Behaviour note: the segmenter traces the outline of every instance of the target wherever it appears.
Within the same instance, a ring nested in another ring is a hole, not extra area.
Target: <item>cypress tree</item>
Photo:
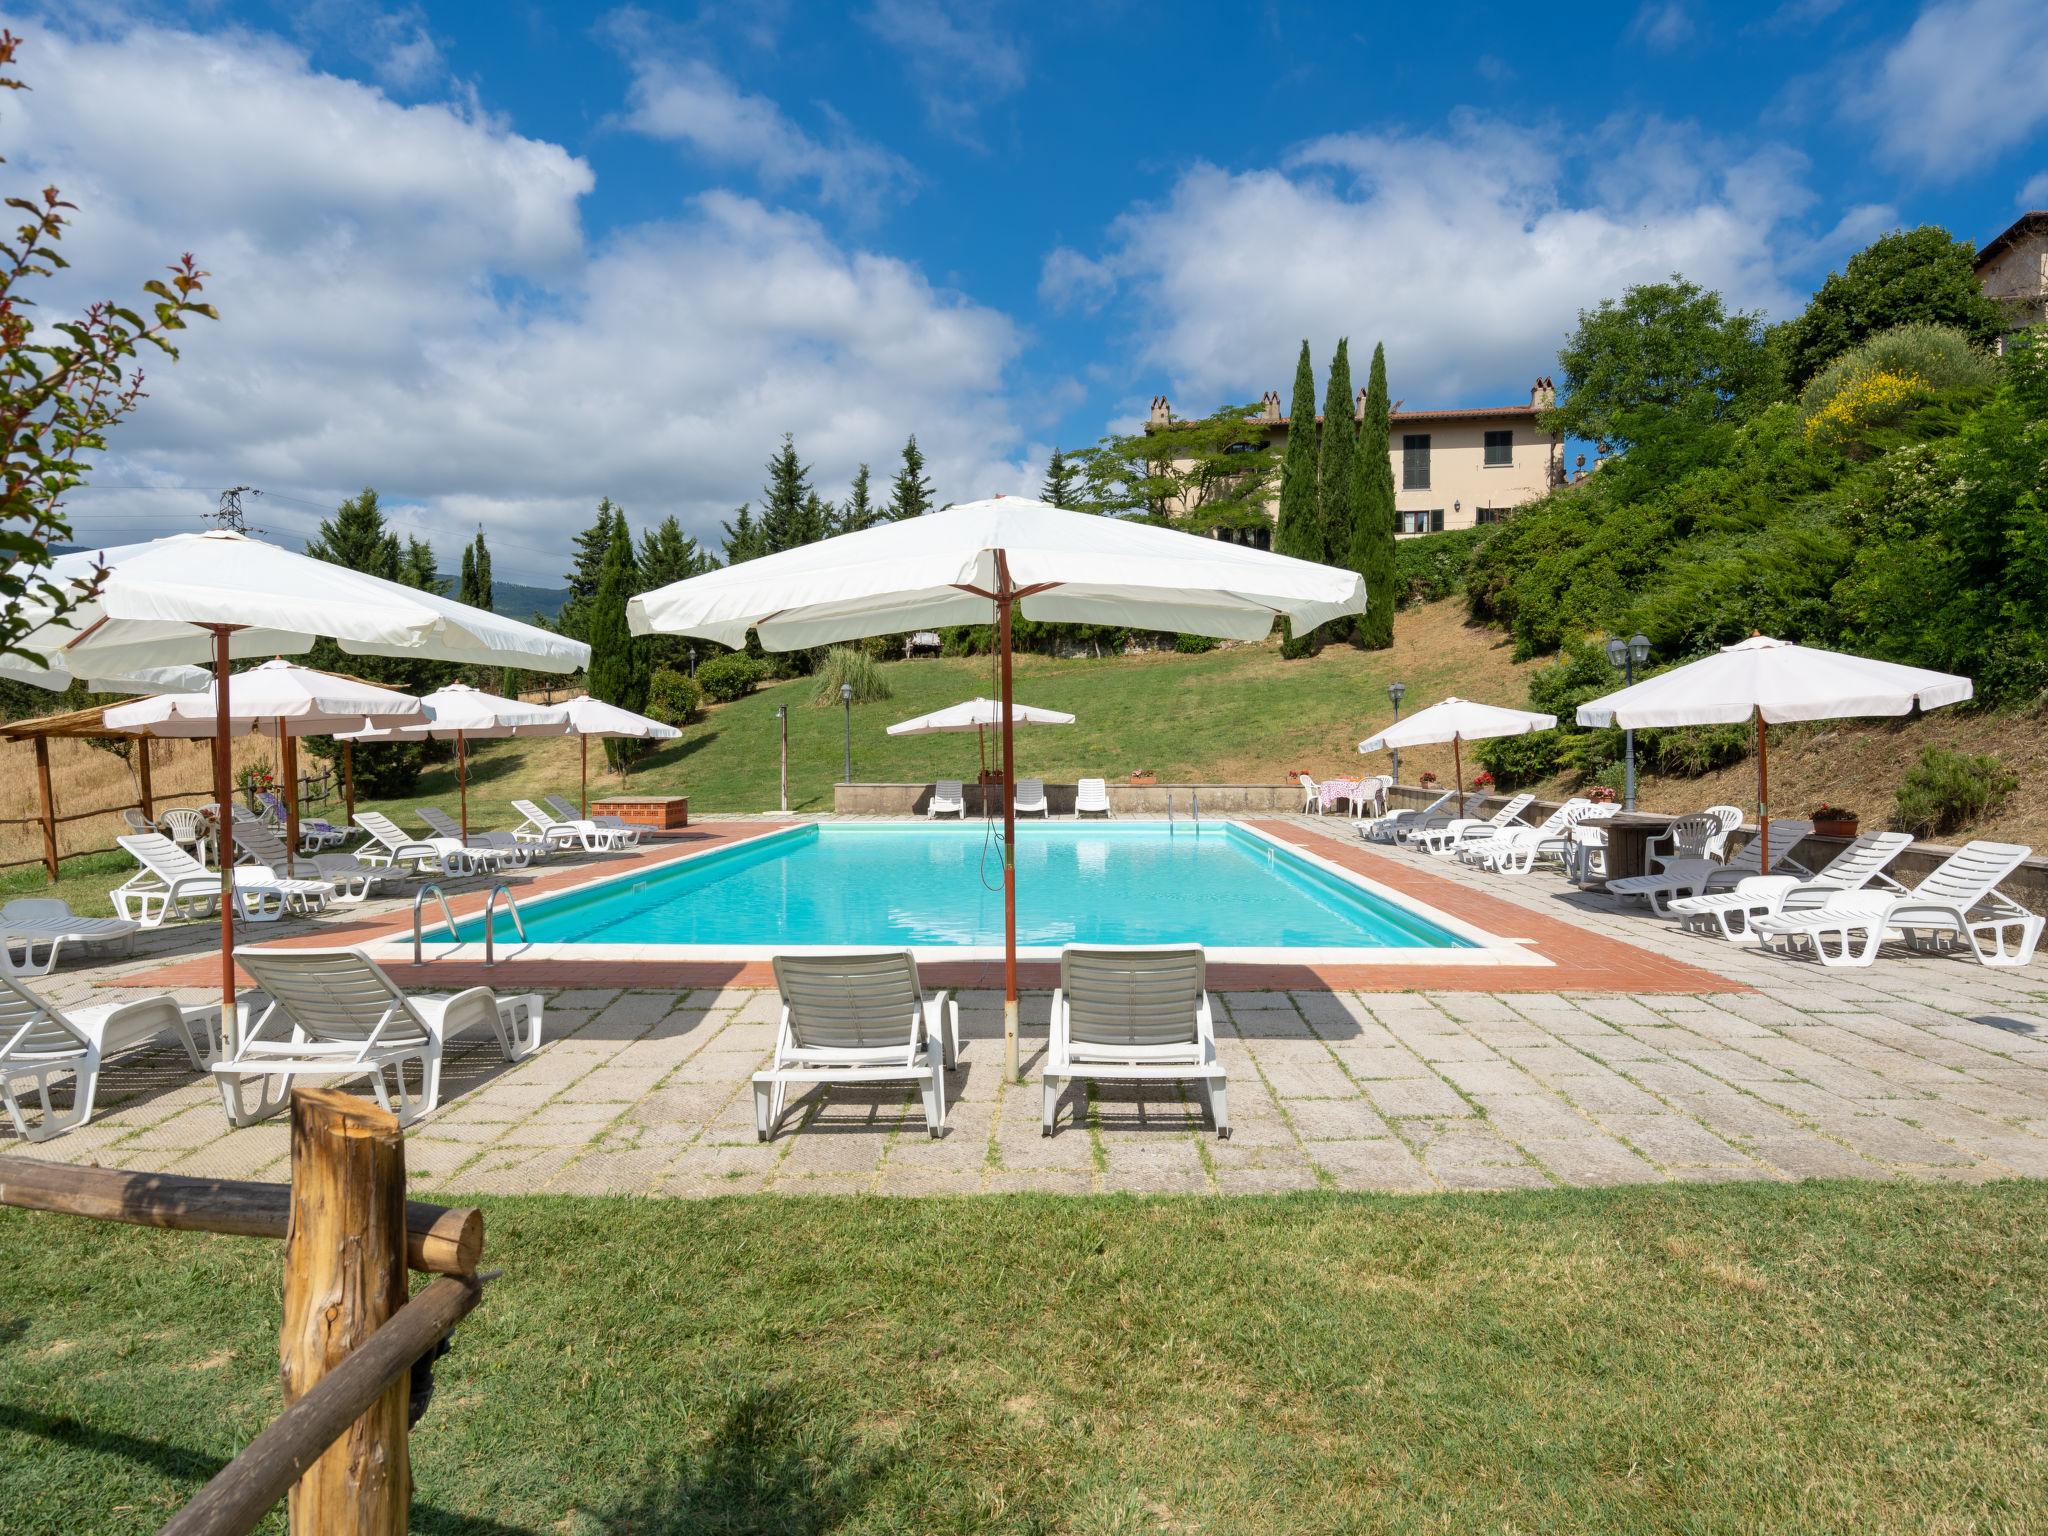
[[[473,543],[476,591],[475,606],[486,611],[494,611],[494,581],[490,556],[481,525]]]
[[[1289,430],[1282,458],[1278,515],[1272,543],[1275,551],[1296,558],[1317,559],[1316,473],[1318,444],[1313,363],[1308,341],[1302,341],[1292,393]],[[1307,637],[1296,640],[1287,621],[1282,621],[1282,655],[1291,659],[1308,653],[1311,647]]]
[[[1078,468],[1064,454],[1060,448],[1055,447],[1051,453],[1040,494],[1040,500],[1051,506],[1072,510],[1076,504],[1080,475]]]
[[[650,667],[645,643],[631,635],[627,619],[627,601],[637,588],[637,571],[630,536],[620,527],[608,544],[597,590],[589,606],[586,639],[592,650],[587,679],[592,696],[630,711],[644,712],[648,699]],[[609,738],[605,740],[606,757],[615,770],[627,759],[629,743]]]
[[[1353,621],[1353,640],[1368,649],[1381,649],[1392,645],[1396,594],[1396,498],[1390,454],[1390,405],[1383,343],[1376,345],[1370,371],[1356,457],[1359,485],[1354,535],[1347,563],[1364,579],[1368,597],[1367,612]]]
[[[856,532],[875,525],[882,520],[882,513],[872,499],[870,467],[865,463],[860,463],[853,478],[849,498],[841,510],[838,526],[840,532]]]
[[[457,601],[470,606],[476,606],[476,585],[475,554],[474,545],[465,545],[463,550],[457,596]]]
[[[903,450],[901,467],[892,482],[887,514],[892,521],[925,515],[934,509],[933,485],[924,475],[925,461],[913,433],[907,440]]]
[[[1349,556],[1358,509],[1357,446],[1347,340],[1340,337],[1327,381],[1317,472],[1317,553],[1312,557],[1325,564],[1342,565]]]

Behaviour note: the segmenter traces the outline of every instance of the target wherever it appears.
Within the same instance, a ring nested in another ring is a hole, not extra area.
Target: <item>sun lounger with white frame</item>
[[[356,822],[370,837],[357,856],[372,864],[402,864],[421,874],[440,873],[458,876],[492,871],[503,861],[484,850],[468,850],[459,839],[434,836],[420,837],[407,832],[383,812],[358,811]]]
[[[542,797],[545,804],[564,820],[571,822],[586,819],[602,829],[620,834],[623,838],[625,846],[639,846],[648,829],[634,824],[615,814],[591,814],[587,816],[560,794],[547,794]]]
[[[443,1058],[449,1041],[475,1030],[490,1031],[507,1062],[521,1061],[540,1047],[544,1001],[538,993],[502,996],[483,986],[450,995],[408,994],[360,949],[237,949],[236,960],[268,1001],[230,1056],[212,1065],[230,1123],[239,1127],[269,1117],[284,1108],[295,1079],[347,1080],[370,1077],[378,1103],[407,1126],[437,1107]],[[252,1079],[258,1084],[254,1103],[242,1091]],[[416,1071],[417,1091],[406,1082],[406,1068]]]
[[[934,819],[944,816],[966,817],[966,808],[963,781],[940,780],[935,782],[927,802],[927,819]]]
[[[1357,824],[1360,836],[1369,841],[1388,843],[1396,842],[1403,831],[1432,820],[1437,826],[1449,821],[1451,817],[1439,815],[1441,808],[1453,799],[1455,791],[1445,791],[1424,807],[1404,807],[1391,810],[1380,816],[1364,819]]]
[[[1927,950],[1951,949],[1967,943],[1981,964],[1994,967],[2024,967],[2031,959],[2043,931],[2044,919],[1997,889],[2031,854],[2029,846],[1974,840],[1947,858],[1916,885],[1900,894],[1863,890],[1834,895],[1816,909],[1783,912],[1755,921],[1752,928],[1766,946],[1809,947],[1824,966],[1835,967],[1872,965],[1885,938],[1895,932],[1912,948]]]
[[[141,925],[132,919],[116,917],[88,917],[75,914],[66,901],[55,898],[17,898],[0,907],[0,955],[4,955],[5,968],[18,976],[42,976],[54,969],[65,943],[81,946],[120,942],[132,950],[133,937]]]
[[[347,853],[324,852],[288,858],[281,840],[269,826],[239,822],[235,829],[236,846],[256,864],[276,871],[288,867],[293,877],[324,882],[332,888],[330,901],[357,905],[375,893],[386,892],[410,879],[407,869],[397,864],[374,864]]]
[[[1064,1085],[1077,1079],[1152,1082],[1195,1082],[1203,1098],[1209,1121],[1219,1138],[1228,1138],[1227,1073],[1217,1055],[1211,1009],[1205,985],[1205,953],[1200,945],[1137,947],[1069,945],[1061,953],[1061,983],[1052,1000],[1050,1040],[1044,1073],[1042,1135],[1053,1135],[1059,1097]]]
[[[1673,859],[1660,872],[1606,881],[1606,891],[1621,901],[1642,897],[1657,915],[1670,915],[1671,902],[1733,888],[1744,878],[1773,872],[1781,864],[1807,877],[1813,873],[1789,857],[1790,851],[1814,830],[1811,820],[1772,820],[1769,824],[1771,869],[1762,867],[1764,836],[1751,838],[1734,857],[1724,863],[1709,859]]]
[[[143,867],[110,894],[118,915],[152,930],[172,918],[187,919],[216,915],[222,890],[221,874],[204,866],[162,834],[118,837],[116,842]],[[265,866],[244,866],[233,869],[231,889],[238,917],[248,921],[263,922],[278,920],[290,905],[306,910],[332,896],[332,888],[323,885],[316,892],[304,889],[316,883],[281,877]]]
[[[1528,874],[1540,857],[1554,857],[1556,844],[1568,835],[1570,827],[1592,810],[1593,802],[1583,797],[1573,797],[1561,803],[1541,823],[1504,828],[1493,836],[1462,845],[1454,851],[1462,862],[1499,873]]]
[[[1423,829],[1405,834],[1403,840],[1413,845],[1420,846],[1433,855],[1448,856],[1466,843],[1486,840],[1517,824],[1520,816],[1534,801],[1534,794],[1522,793],[1507,800],[1489,817],[1457,817],[1439,827]]]
[[[165,993],[85,1007],[57,1007],[9,975],[0,972],[0,1097],[18,1134],[28,1141],[42,1142],[84,1124],[92,1114],[105,1058],[169,1033],[180,1042],[195,1069],[205,1069],[207,1051],[181,1007]],[[52,1102],[51,1089],[66,1078],[73,1078],[71,1106],[60,1111]]]
[[[551,849],[545,842],[521,843],[511,832],[471,829],[465,837],[458,820],[436,807],[415,807],[415,812],[435,838],[456,841],[480,865],[488,868],[525,867],[536,858],[544,858]]]
[[[1877,884],[1897,893],[1905,889],[1883,872],[1911,843],[1911,834],[1891,832],[1859,836],[1810,879],[1786,875],[1753,875],[1740,879],[1733,889],[1669,902],[1667,909],[1687,931],[1718,932],[1732,941],[1747,938],[1753,922],[1785,912],[1807,910],[1825,905],[1831,897]]]
[[[1035,814],[1044,817],[1050,817],[1044,781],[1036,779],[1019,779],[1016,784],[1015,795],[1013,803],[1015,815]]]
[[[782,1007],[771,1066],[753,1075],[758,1140],[769,1141],[781,1125],[789,1087],[908,1082],[917,1084],[929,1135],[939,1137],[945,1124],[945,1070],[958,1062],[958,1006],[943,992],[925,996],[913,957],[907,950],[776,956],[773,967]]]
[[[511,801],[512,806],[525,820],[525,824],[514,832],[521,840],[541,841],[555,847],[579,846],[588,853],[620,851],[628,841],[622,834],[601,828],[587,819],[561,820],[531,801],[522,799]]]
[[[1081,778],[1077,784],[1075,806],[1076,820],[1085,815],[1098,815],[1108,818],[1114,816],[1107,793],[1106,782],[1103,778]]]

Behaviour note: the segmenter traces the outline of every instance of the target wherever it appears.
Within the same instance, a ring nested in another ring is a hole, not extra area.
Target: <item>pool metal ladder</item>
[[[494,912],[501,894],[522,945],[529,942],[514,895],[509,885],[501,881],[491,887],[483,913],[485,968],[493,968],[495,964]],[[423,964],[422,908],[427,896],[432,895],[439,904],[451,943],[455,943],[456,923],[440,882],[430,882],[417,891],[413,905],[413,965]]]

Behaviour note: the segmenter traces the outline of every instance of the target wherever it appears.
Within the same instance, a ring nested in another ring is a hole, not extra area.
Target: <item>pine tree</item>
[[[1342,565],[1349,556],[1358,509],[1357,446],[1347,340],[1340,337],[1327,381],[1317,469],[1317,553],[1312,557],[1325,564]]]
[[[808,536],[803,542],[813,542],[830,537],[839,531],[837,508],[813,491],[807,494],[803,527]]]
[[[736,565],[759,557],[767,552],[760,527],[753,518],[750,503],[742,503],[736,510],[733,518],[723,523],[722,547],[726,566]]]
[[[718,563],[689,535],[683,532],[673,513],[643,535],[638,560],[638,591],[651,591],[714,569]],[[668,668],[680,669],[685,665],[690,644],[681,636],[659,635],[644,639],[651,669]]]
[[[366,487],[360,494],[341,503],[333,517],[322,522],[315,538],[305,546],[307,555],[388,580],[402,579],[402,555],[398,536],[387,528],[381,513],[376,490]]]
[[[872,500],[870,467],[865,463],[860,463],[854,476],[849,497],[842,509],[838,522],[839,532],[857,532],[874,525],[882,520],[882,513]]]
[[[624,525],[624,512],[602,496],[591,525],[575,536],[572,569],[564,575],[570,593],[558,616],[557,627],[565,635],[588,641],[589,610],[599,585],[610,544]]]
[[[445,585],[438,572],[436,556],[430,544],[415,537],[408,536],[401,562],[398,579],[405,585],[439,595],[444,593]]]
[[[887,514],[891,520],[901,520],[924,515],[934,509],[933,484],[924,476],[926,462],[913,433],[907,440],[903,450],[901,467],[892,482]]]
[[[1076,506],[1079,493],[1080,471],[1056,445],[1049,459],[1039,498],[1044,503],[1058,508],[1072,509]]]
[[[818,510],[819,504],[809,481],[809,467],[802,463],[793,445],[793,434],[785,433],[780,447],[767,463],[768,482],[762,489],[763,504],[759,524],[764,552],[773,553],[806,545],[822,535]]]
[[[1392,645],[1396,596],[1396,494],[1390,454],[1390,404],[1383,342],[1375,346],[1358,437],[1356,459],[1359,484],[1353,542],[1346,563],[1364,579],[1368,600],[1367,611],[1353,620],[1353,641],[1369,649],[1383,649]]]
[[[647,703],[651,668],[645,643],[631,635],[627,617],[627,601],[638,588],[638,575],[630,536],[624,533],[622,513],[613,538],[609,541],[598,587],[589,604],[586,641],[592,649],[587,678],[592,696],[630,711],[643,712]],[[607,738],[605,744],[607,759],[615,770],[628,758],[628,743]]]

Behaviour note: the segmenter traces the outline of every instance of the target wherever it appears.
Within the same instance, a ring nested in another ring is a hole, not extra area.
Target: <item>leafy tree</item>
[[[199,300],[205,276],[189,253],[169,268],[169,282],[156,278],[142,285],[153,300],[149,319],[110,301],[92,303],[81,318],[55,324],[57,339],[42,340],[25,312],[36,302],[26,291],[33,279],[49,279],[66,263],[56,251],[75,206],[49,185],[36,197],[9,197],[6,202],[23,216],[9,243],[0,243],[0,429],[4,429],[4,471],[0,471],[0,653],[28,655],[20,643],[36,625],[68,612],[94,590],[94,584],[57,583],[48,577],[51,542],[63,542],[71,533],[62,498],[85,480],[84,455],[105,450],[107,433],[133,411],[143,397],[144,374],[135,360],[146,345],[175,362],[179,354],[168,338],[194,317],[218,318],[212,306]],[[12,68],[21,39],[0,31],[0,71]],[[0,72],[0,90],[25,90],[25,81]]]
[[[1064,509],[1074,509],[1078,504],[1081,477],[1078,468],[1057,445],[1052,451],[1041,487],[1039,499],[1048,505]]]
[[[824,534],[822,506],[809,482],[809,468],[800,461],[793,444],[793,435],[785,432],[781,445],[766,466],[769,479],[762,492],[763,505],[759,523],[765,553],[774,553],[814,542]]]
[[[1974,269],[1975,249],[1970,242],[1953,239],[1943,227],[1924,225],[1909,231],[1892,231],[1851,257],[1842,273],[1831,273],[1801,314],[1783,325],[1780,341],[1791,387],[1799,389],[1833,361],[1866,339],[1897,326],[1918,322],[1954,327],[1979,346],[1990,344],[2005,326],[2001,307],[1983,293]]]
[[[1308,340],[1304,339],[1298,359],[1291,402],[1288,434],[1280,469],[1278,519],[1272,536],[1275,551],[1295,558],[1315,560],[1320,558],[1319,524],[1316,507],[1316,476],[1319,441],[1313,364]],[[1295,638],[1289,623],[1282,621],[1282,655],[1291,659],[1310,653],[1315,648],[1308,637]]]
[[[1094,446],[1068,455],[1083,485],[1076,509],[1110,515],[1141,518],[1203,532],[1266,527],[1266,510],[1277,465],[1271,442],[1246,405],[1234,405],[1197,420],[1179,420],[1154,430],[1103,438]]]
[[[723,536],[722,547],[725,562],[729,567],[757,558],[768,552],[760,525],[754,520],[749,503],[742,503],[735,511],[734,517],[722,524]]]
[[[1353,639],[1368,649],[1386,648],[1392,644],[1395,608],[1398,602],[1395,488],[1389,453],[1390,404],[1383,344],[1376,344],[1371,365],[1356,456],[1358,477],[1357,510],[1347,564],[1364,578],[1368,599],[1367,611],[1353,620]]]
[[[1579,324],[1558,355],[1565,395],[1548,422],[1552,429],[1624,450],[1624,461],[1611,461],[1604,473],[1619,472],[1638,486],[1665,478],[1726,451],[1729,426],[1750,418],[1778,397],[1778,369],[1755,314],[1725,312],[1720,296],[1676,275],[1668,282],[1634,286],[1619,301],[1603,300],[1595,310],[1579,312]]]
[[[853,478],[848,499],[841,509],[837,522],[837,532],[858,532],[875,525],[883,520],[883,512],[872,499],[870,466],[864,462],[858,466]]]
[[[907,440],[902,455],[901,466],[892,482],[886,515],[892,520],[902,520],[927,514],[934,509],[934,487],[925,474],[926,462],[913,433]]]
[[[340,503],[333,517],[323,520],[313,540],[307,544],[305,552],[313,557],[388,580],[401,580],[405,561],[398,536],[385,525],[376,489],[367,487],[356,496]]]
[[[587,676],[592,696],[628,711],[645,712],[652,673],[646,644],[631,634],[626,614],[628,599],[638,590],[638,574],[630,536],[625,533],[622,518],[616,536],[608,543],[598,589],[589,607],[587,641],[592,650]],[[607,737],[604,744],[608,761],[616,771],[632,754],[633,743]]]
[[[1341,566],[1349,556],[1358,515],[1359,477],[1356,465],[1357,433],[1348,356],[1348,340],[1340,337],[1328,377],[1319,446],[1317,489],[1318,561]]]

